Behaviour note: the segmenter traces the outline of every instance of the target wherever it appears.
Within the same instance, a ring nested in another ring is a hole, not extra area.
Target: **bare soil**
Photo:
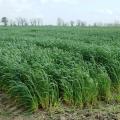
[[[33,114],[24,114],[24,112],[20,110],[16,109],[17,108],[13,106],[15,105],[10,104],[12,105],[5,104],[5,102],[3,101],[6,96],[2,94],[0,94],[0,120],[120,120],[120,104],[102,104],[100,105],[96,108],[91,108],[82,110],[72,107],[64,106],[64,105],[55,110],[50,110],[50,112],[48,111],[40,110]]]

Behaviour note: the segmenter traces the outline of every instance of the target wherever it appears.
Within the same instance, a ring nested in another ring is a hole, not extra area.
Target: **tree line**
[[[27,20],[27,19],[21,17],[17,18],[14,20],[8,20],[8,18],[7,17],[3,17],[2,16],[1,21],[4,26],[42,26],[43,25],[43,21],[42,18],[36,18]],[[57,20],[56,25],[59,26],[86,26],[87,25],[86,22],[80,21],[82,20],[77,20],[76,22],[72,20],[68,22],[66,22],[62,19],[61,18],[57,18]]]
[[[27,20],[27,19],[21,17],[17,18],[14,20],[10,20],[6,17],[2,17],[1,20],[1,21],[4,27],[5,26],[42,26],[43,24],[43,20],[40,18],[35,18]]]
[[[38,18],[28,19],[30,20],[21,17],[17,18],[14,20],[10,20],[6,17],[2,17],[1,20],[2,25],[5,26],[43,26],[43,22],[42,18]],[[120,22],[118,21],[114,21],[114,23],[105,23],[107,24],[103,23],[99,22],[99,23],[96,22],[91,25],[92,24],[88,24],[84,21],[79,20],[75,21],[72,20],[68,22],[66,22],[61,18],[57,18],[57,20],[56,25],[59,26],[69,26],[73,27],[76,26],[80,27],[79,26],[83,27],[88,26],[95,26],[93,27],[102,26],[120,26]]]

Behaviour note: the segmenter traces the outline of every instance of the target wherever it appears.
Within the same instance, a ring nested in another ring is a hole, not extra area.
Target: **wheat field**
[[[61,27],[45,26],[43,27],[0,27],[0,91],[8,96],[11,101],[19,108],[21,107],[27,111],[36,111],[41,108],[46,109],[64,104],[70,106],[72,105],[81,108],[98,105],[102,101],[106,103],[115,102],[120,102],[120,29],[117,27]]]

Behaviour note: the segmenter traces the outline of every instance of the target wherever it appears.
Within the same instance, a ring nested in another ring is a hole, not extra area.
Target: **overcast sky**
[[[85,21],[89,23],[98,22],[112,22],[116,20],[120,20],[120,0],[0,0],[0,17],[7,16],[5,17],[12,18],[20,17],[29,18],[37,18],[41,17],[44,21],[44,23],[51,24],[57,23],[56,22],[56,20],[58,17],[63,18],[66,22],[71,20],[75,20],[79,19]]]

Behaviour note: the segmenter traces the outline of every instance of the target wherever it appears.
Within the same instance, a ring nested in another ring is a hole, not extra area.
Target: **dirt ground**
[[[0,120],[120,120],[120,104],[104,104],[98,105],[100,106],[96,108],[92,108],[81,110],[73,107],[69,107],[61,106],[61,108],[57,109],[56,110],[56,111],[51,110],[51,112],[40,110],[33,114],[32,115],[24,114],[25,113],[18,110],[12,105],[3,105],[3,103],[1,99],[2,98],[1,96],[3,95],[0,95]]]

